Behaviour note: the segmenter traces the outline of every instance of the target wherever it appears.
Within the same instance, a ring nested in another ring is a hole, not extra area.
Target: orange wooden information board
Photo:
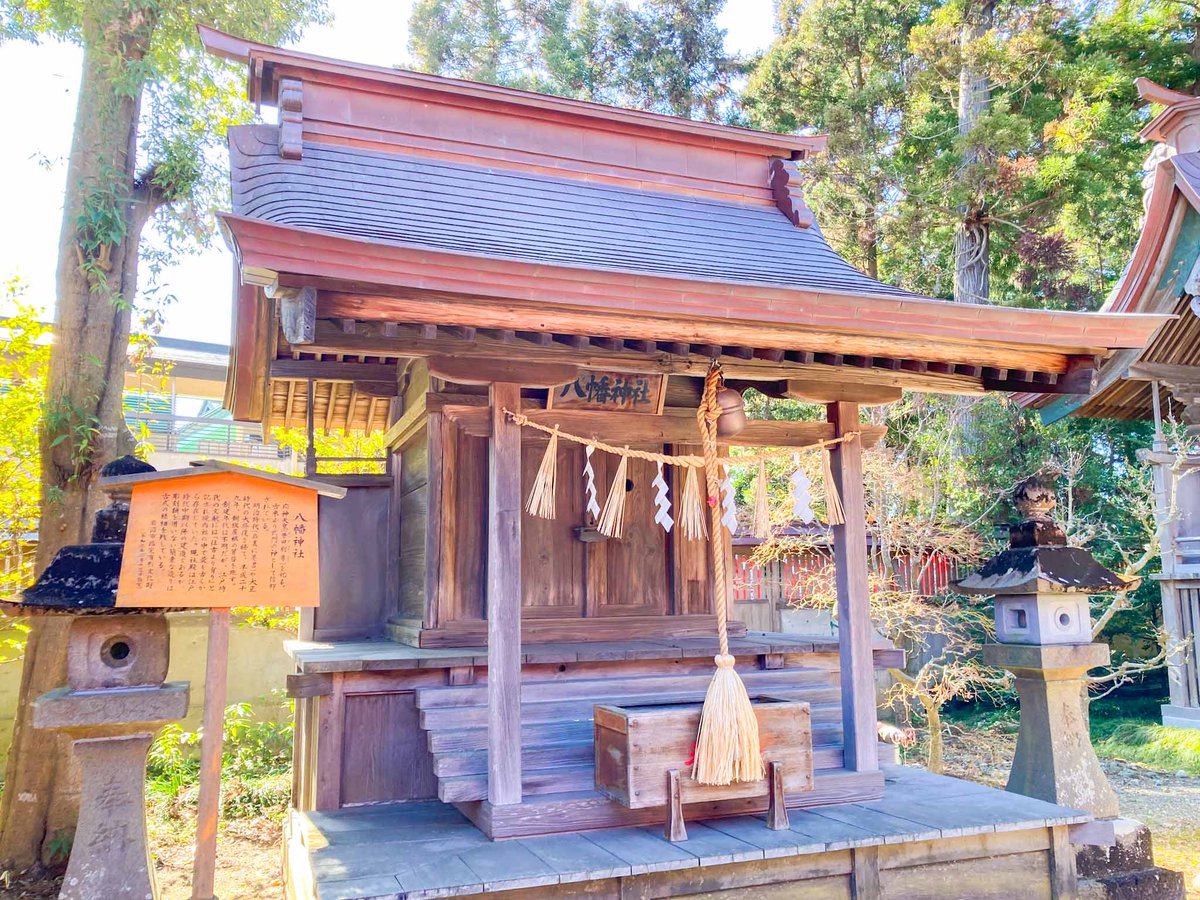
[[[198,477],[150,481],[133,486],[130,516],[116,600],[117,607],[148,607],[317,606],[319,598],[318,569],[317,493],[311,489],[226,471],[215,471]]]

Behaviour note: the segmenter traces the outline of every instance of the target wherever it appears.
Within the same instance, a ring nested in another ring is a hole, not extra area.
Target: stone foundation
[[[1184,900],[1186,893],[1182,873],[1156,867],[1154,862],[1151,833],[1146,825],[1134,819],[1120,818],[1113,821],[1117,840],[1112,847],[1089,846],[1079,849],[1076,856],[1077,873],[1080,879],[1080,897],[1086,900]]]

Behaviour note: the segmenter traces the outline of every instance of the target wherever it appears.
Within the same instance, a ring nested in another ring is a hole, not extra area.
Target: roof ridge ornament
[[[1146,78],[1139,78],[1134,81],[1140,97],[1145,101],[1166,107],[1148,123],[1139,134],[1140,139],[1162,145],[1166,150],[1151,153],[1147,168],[1152,172],[1163,159],[1176,154],[1200,150],[1200,98],[1189,94],[1162,86]]]
[[[814,224],[814,216],[804,197],[803,188],[803,176],[797,161],[774,158],[770,162],[769,181],[777,207],[798,228],[808,228]]]

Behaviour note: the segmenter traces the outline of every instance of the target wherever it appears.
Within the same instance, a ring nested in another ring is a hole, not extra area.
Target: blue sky
[[[6,121],[17,124],[12,133],[0,138],[0,171],[5,173],[4,215],[0,217],[0,281],[19,276],[28,287],[27,299],[45,305],[48,317],[53,303],[55,270],[67,154],[69,150],[80,62],[79,50],[69,45],[0,43],[0,83],[10,86],[6,92]],[[375,0],[330,0],[333,22],[306,34],[296,46],[308,52],[380,65],[404,64],[407,54],[407,21],[413,0],[380,3]],[[217,246],[183,258],[159,279],[164,289],[178,299],[168,309],[164,335],[227,344],[230,330],[230,288],[231,256],[218,239]],[[731,0],[721,18],[730,51],[749,53],[766,46],[772,38],[773,0]]]

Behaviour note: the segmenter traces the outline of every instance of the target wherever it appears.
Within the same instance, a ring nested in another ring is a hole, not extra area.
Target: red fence
[[[788,600],[800,597],[813,580],[832,576],[832,561],[827,554],[813,551],[785,556],[762,565],[755,564],[749,552],[734,547],[734,593],[736,602],[746,602]],[[940,552],[914,557],[908,555],[898,556],[892,560],[892,574],[901,590],[915,590],[920,596],[934,596],[948,590],[951,583],[960,577],[959,566]],[[876,574],[881,566],[878,557],[871,556],[870,563],[871,571]]]

